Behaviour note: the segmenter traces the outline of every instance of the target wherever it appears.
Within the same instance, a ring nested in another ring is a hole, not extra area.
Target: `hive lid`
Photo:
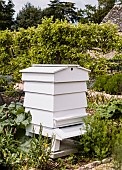
[[[68,64],[33,64],[32,67],[27,68],[20,71],[20,72],[25,73],[50,73],[52,74],[66,69],[70,67],[70,68],[73,67],[71,68],[77,67],[75,68],[81,69],[88,72],[91,71],[78,65]]]

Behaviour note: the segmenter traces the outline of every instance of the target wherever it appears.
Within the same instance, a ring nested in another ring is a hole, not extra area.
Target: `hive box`
[[[32,120],[31,124],[27,127],[26,132],[28,135],[34,131],[37,135],[39,133],[40,123],[43,127],[43,135],[47,135],[50,137],[55,134],[56,141],[54,146],[53,151],[58,151],[60,148],[60,141],[71,137],[78,136],[85,131],[80,129],[84,126],[83,122],[83,118],[87,115],[86,110],[87,104],[86,95],[87,87],[86,82],[89,78],[88,73],[90,71],[77,65],[45,65],[37,64],[30,67],[21,71],[22,73],[22,79],[24,83],[24,88],[25,94],[24,103],[25,111],[30,111],[32,116]]]
[[[85,92],[87,91],[86,81],[88,80],[88,70],[77,65],[33,65],[33,67],[30,67],[21,71],[23,73],[22,75],[22,79],[24,82],[24,88],[25,94],[24,103],[25,109],[26,111],[30,111],[32,115],[32,124],[40,125],[40,123],[44,126],[46,127],[53,128],[61,127],[71,125],[78,124],[82,122],[82,118],[86,116],[87,115],[85,109],[87,106],[86,96]]]

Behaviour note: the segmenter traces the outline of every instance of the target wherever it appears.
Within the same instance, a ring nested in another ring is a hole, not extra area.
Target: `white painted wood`
[[[28,81],[24,82],[24,91],[27,92],[39,93],[44,94],[49,94],[54,95],[54,83],[49,83],[45,82],[47,83],[43,82],[31,82]]]
[[[72,148],[68,149],[66,145],[65,151],[61,149],[60,145],[62,140],[72,137],[78,136],[85,133],[85,130],[83,122],[83,117],[87,116],[86,109],[87,105],[86,94],[87,89],[86,82],[89,79],[88,74],[89,70],[81,67],[78,65],[44,65],[38,64],[21,71],[22,73],[22,79],[24,82],[24,86],[25,96],[24,101],[25,111],[30,111],[32,116],[32,120],[31,124],[27,126],[26,131],[27,136],[33,134],[31,133],[39,134],[40,124],[43,126],[42,135],[46,136],[51,137],[55,136],[55,140],[52,149],[53,153],[59,152],[60,149],[60,156],[74,151]]]
[[[40,94],[36,93],[32,93],[26,92],[25,95],[24,102],[24,106],[26,107],[39,109],[51,111],[58,111],[72,109],[84,107],[87,107],[87,103],[86,96],[85,92],[69,94],[57,95],[56,96]]]
[[[67,116],[63,117],[57,118],[54,119],[54,123],[53,123],[55,128],[58,127],[63,127],[77,124],[83,123],[83,118],[87,116],[87,114],[83,114],[85,115],[83,117],[79,116],[65,117]]]
[[[32,116],[32,121],[30,121],[34,124],[40,125],[41,123],[42,126],[46,126],[52,128],[54,128],[53,116],[53,112],[46,111],[42,110],[40,110],[29,108],[25,108],[25,111],[28,112],[29,110]]]
[[[64,83],[55,83],[54,86],[54,95],[59,94],[61,94],[74,93],[87,91],[87,87],[86,82],[67,82],[69,83],[66,82]]]
[[[75,66],[66,65],[65,67],[64,64],[61,68],[61,66],[43,66],[36,66],[27,68],[20,71],[20,72],[24,73],[22,75],[22,80],[25,81],[32,81],[53,82],[65,82],[82,81],[87,81],[89,79],[88,74],[88,70],[77,65]]]
[[[60,144],[60,150],[56,151],[57,152],[52,152],[50,156],[52,158],[56,158],[64,156],[69,155],[72,153],[77,153],[78,152],[76,142],[77,144],[77,142],[70,139],[65,139],[61,141]]]
[[[54,111],[58,111],[72,109],[83,107],[87,107],[87,103],[86,96],[85,92],[82,92],[80,93],[65,94],[63,95],[56,95],[54,99]]]
[[[71,64],[32,64],[32,67],[66,67],[64,68],[69,67],[79,67],[79,65]]]
[[[40,109],[49,111],[53,111],[54,109],[54,105],[53,107],[54,103],[54,97],[50,95],[46,95],[42,94],[32,93],[26,92],[25,95],[24,102],[24,106],[26,107]]]
[[[82,118],[87,116],[87,114],[84,110],[84,112],[79,112],[83,110],[84,109],[76,109],[78,112],[75,111],[74,114],[71,112],[72,110],[69,111],[69,110],[62,112],[64,111],[60,112],[53,112],[55,113],[51,112],[42,110],[40,110],[29,108],[25,108],[25,111],[28,112],[29,110],[32,116],[32,123],[35,124],[45,126],[51,128],[55,128],[60,127],[67,126],[75,124],[78,124],[83,122]],[[57,115],[58,113],[58,117]],[[61,114],[62,113],[64,114]]]
[[[60,149],[60,140],[55,139],[53,138],[52,142],[52,146],[51,151],[54,152],[61,150]]]
[[[41,65],[43,66],[36,66],[35,64],[35,66],[24,69],[19,72],[26,73],[38,73],[36,74],[41,73],[42,73],[46,74],[44,73],[48,74],[46,73],[50,74],[58,72],[68,68],[68,66],[61,66],[61,65],[57,67],[52,65],[53,66],[47,66]]]
[[[55,129],[51,128],[43,127],[42,134],[42,135],[46,136],[51,137],[55,136],[55,139],[60,140],[61,140],[73,137],[78,136],[85,133],[86,132],[85,129],[84,124],[78,124],[80,125],[75,125],[67,127],[59,128],[53,128]],[[35,133],[35,134],[39,134],[40,127],[39,125],[31,124],[27,126],[26,130],[26,134],[33,133],[33,128]]]
[[[36,81],[39,82],[37,81],[46,82],[54,82],[54,74],[46,74],[32,73],[23,73],[22,76],[22,81]]]
[[[75,64],[32,64],[32,67],[75,67],[79,68],[88,72],[90,72],[90,70]]]
[[[31,92],[45,94],[49,94],[53,95],[62,94],[69,93],[82,92],[87,91],[87,89],[86,82],[78,82],[62,83],[55,83],[39,82],[35,82],[25,81],[24,84],[24,91],[27,92]]]
[[[55,77],[54,81],[57,82],[70,82],[77,81],[75,82],[80,81],[88,81],[89,79],[88,72],[82,69],[74,67],[75,68],[68,67],[70,68],[65,69],[67,70],[62,70],[61,72],[57,72],[55,75]]]
[[[76,109],[73,109],[69,110],[71,109],[61,111],[53,112],[54,119],[57,118],[64,117],[64,116],[68,117],[73,116],[79,116],[83,117],[84,115],[85,113],[86,115],[86,109],[84,108],[74,108]]]

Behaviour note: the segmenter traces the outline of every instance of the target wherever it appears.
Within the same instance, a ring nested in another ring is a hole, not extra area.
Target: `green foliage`
[[[42,131],[40,131],[40,133],[38,137],[34,137],[30,139],[26,139],[26,141],[24,144],[20,139],[19,141],[14,137],[13,132],[6,129],[6,131],[4,134],[3,131],[0,135],[0,167],[2,166],[3,170],[5,167],[9,170],[19,170],[24,169],[26,170],[32,168],[38,168],[41,170],[47,169],[46,168],[50,165],[47,163],[51,162],[49,161],[51,149],[51,142],[49,142],[48,137],[43,137],[42,135]]]
[[[25,139],[25,130],[26,126],[30,123],[31,119],[31,114],[28,112],[27,114],[24,110],[23,106],[18,103],[11,103],[8,107],[5,105],[0,106],[0,166],[6,167],[11,170],[18,170],[31,168],[33,167],[37,168],[44,169],[47,167],[51,150],[52,145],[48,138],[49,137],[43,137],[42,134],[42,128],[40,125],[40,133],[38,137],[34,137],[30,139],[26,138],[26,142]]]
[[[21,143],[17,140],[24,135],[23,130],[25,130],[25,127],[29,124],[31,120],[31,116],[29,112],[27,113],[24,112],[24,109],[20,103],[12,103],[8,106],[4,105],[0,106],[0,165],[1,165],[8,168],[9,169],[16,169],[17,166],[18,168],[18,164],[20,165],[23,160],[22,159],[22,153],[24,157],[24,151],[23,154],[20,148],[19,148]]]
[[[95,83],[94,84],[93,88],[98,91],[105,91],[107,93],[115,95],[122,94],[122,75],[121,73],[117,73],[113,75],[106,75],[100,76],[97,78]]]
[[[21,79],[21,74],[18,72],[22,69],[38,63],[47,64],[45,63],[52,64],[79,64],[84,67],[89,68],[92,70],[91,74],[101,74],[105,73],[107,69],[106,64],[106,60],[101,58],[94,58],[90,56],[86,51],[91,50],[94,48],[100,48],[105,53],[116,47],[115,45],[117,40],[116,37],[116,27],[110,24],[110,23],[98,25],[96,24],[80,24],[76,25],[70,24],[66,21],[61,21],[57,20],[54,23],[52,18],[48,19],[43,19],[42,24],[35,28],[33,27],[26,30],[22,28],[17,32],[3,31],[0,32],[0,74],[13,75],[13,81],[17,81]]]
[[[0,30],[4,30],[8,28],[9,29],[11,29],[11,27],[14,23],[13,18],[14,12],[15,12],[13,8],[14,8],[14,4],[13,4],[12,0],[8,0],[7,4],[5,1],[6,0],[0,0]]]
[[[122,118],[122,100],[112,100],[110,101],[105,105],[100,106],[97,110],[99,113],[102,119],[103,118],[108,118],[106,119],[110,118],[108,119],[120,120],[118,119]]]
[[[8,80],[1,76],[0,79],[0,92],[5,91],[5,86],[9,85],[8,84]]]
[[[17,25],[17,27],[22,28],[28,29],[27,28],[29,27],[36,26],[41,23],[42,16],[42,12],[40,8],[37,8],[32,5],[29,3],[27,3],[22,9],[22,11],[21,9],[17,15],[16,21]]]
[[[88,157],[93,159],[95,158],[102,159],[107,157],[111,155],[112,151],[112,147],[115,141],[117,132],[118,132],[118,128],[114,125],[112,121],[107,119],[101,119],[101,116],[97,113],[96,113],[92,116],[88,116],[85,120],[85,128],[86,132],[85,134],[81,136],[80,143],[80,149],[79,147],[80,152],[83,156]]]
[[[107,82],[110,77],[110,75],[105,74],[107,75],[102,75],[97,78],[93,86],[94,89],[98,91],[104,91],[104,86],[105,86]]]
[[[107,84],[105,84],[104,88],[106,92],[106,93],[113,94],[122,94],[122,74],[120,73],[121,74],[116,74],[111,77],[108,81]]]
[[[45,8],[42,12],[42,17],[46,17],[49,18],[53,16],[53,20],[56,21],[56,19],[57,19],[61,20],[59,21],[64,20],[62,21],[67,20],[69,22],[73,23],[77,22],[78,18],[78,15],[76,10],[75,3],[70,2],[66,2],[58,0],[50,0],[50,3],[47,5],[50,7]]]
[[[110,73],[118,72],[122,72],[122,54],[118,52],[117,52],[113,58],[111,59],[107,59],[109,70],[112,72]],[[118,50],[118,49],[117,48],[117,50]]]
[[[16,167],[22,160],[21,161],[22,155],[21,150],[19,148],[20,142],[14,139],[14,137],[12,133],[10,132],[12,131],[6,131],[5,133],[1,133],[0,136],[0,166],[2,166],[3,170],[6,166],[8,168],[6,169],[11,169],[13,168],[11,167],[15,167],[13,169],[17,169],[16,168]]]
[[[52,145],[50,141],[49,143],[49,139],[47,135],[47,137],[43,137],[42,134],[42,128],[40,125],[40,132],[38,138],[34,137],[31,142],[30,146],[29,151],[27,154],[27,167],[30,167],[42,169],[47,169],[50,156],[51,151],[51,147]]]
[[[115,170],[121,170],[122,166],[122,129],[121,127],[120,133],[119,133],[116,141],[113,149],[113,153],[112,155],[113,161],[113,165],[115,166],[113,166]]]
[[[8,75],[10,74],[9,67],[9,63],[11,59],[11,58],[15,57],[13,56],[13,52],[12,48],[13,40],[12,33],[8,30],[4,30],[6,31],[0,31],[0,69],[1,67],[0,72],[0,74],[4,75]]]
[[[84,129],[85,127],[86,133],[83,135],[81,135],[80,142],[80,148],[79,148],[81,155],[93,159],[95,158],[102,159],[109,156],[114,153],[115,154],[113,151],[113,149],[117,149],[115,143],[117,143],[121,137],[122,129],[122,105],[122,100],[112,100],[107,103],[107,104],[100,106],[98,104],[97,108],[92,116],[89,116],[84,119],[85,125]]]
[[[0,133],[4,132],[2,131],[6,132],[6,129],[8,132],[8,130],[12,132],[17,135],[18,132],[21,137],[21,131],[23,128],[24,130],[26,126],[30,123],[31,119],[31,115],[28,111],[27,114],[24,110],[23,106],[19,103],[12,103],[8,106],[5,105],[7,104],[5,104],[1,106],[0,107]]]
[[[92,22],[97,23],[99,23],[100,24],[104,18],[113,7],[114,6],[116,2],[121,2],[121,0],[98,0],[98,4],[97,6],[95,5],[96,6],[88,5],[90,4],[85,5],[85,9],[81,9],[78,11],[79,17],[79,22],[84,23]]]

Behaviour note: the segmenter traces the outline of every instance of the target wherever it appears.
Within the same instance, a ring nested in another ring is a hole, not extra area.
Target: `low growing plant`
[[[8,106],[5,104],[1,106],[0,107],[0,135],[2,132],[11,131],[11,133],[12,133],[17,136],[18,134],[16,133],[19,133],[19,136],[21,136],[21,131],[23,133],[23,130],[24,132],[26,126],[30,123],[31,119],[31,115],[30,112],[26,112],[25,113],[24,108],[21,103],[13,103],[13,102]],[[23,135],[25,134],[22,134]]]
[[[99,113],[101,117],[101,118],[110,119],[114,119],[114,121],[118,120],[119,121],[121,117],[122,119],[122,100],[116,100],[114,99],[110,101],[105,105],[100,105],[102,106],[98,107],[97,112],[99,112]]]
[[[112,155],[114,168],[116,170],[121,170],[122,168],[122,123],[121,125],[120,131],[117,135],[117,138],[115,143],[114,146]]]
[[[114,124],[112,120],[106,119],[101,119],[101,117],[99,113],[95,113],[93,116],[89,116],[84,120],[85,124],[85,128],[86,132],[83,136],[82,134],[80,140],[80,145],[79,149],[82,155],[86,157],[88,157],[92,159],[97,158],[101,160],[102,159],[107,157],[111,155],[112,151],[113,144],[115,143],[116,135],[118,131],[117,127]]]
[[[43,170],[47,168],[49,166],[48,162],[49,163],[50,156],[52,144],[49,140],[48,136],[46,137],[42,136],[42,128],[40,125],[40,132],[38,137],[36,139],[35,134],[31,141],[29,150],[26,156],[27,162],[26,167],[27,165],[27,168],[31,167],[35,168],[39,168],[40,170],[44,169]]]
[[[48,165],[49,160],[50,156],[51,148],[52,145],[48,137],[43,137],[42,134],[42,128],[40,125],[40,133],[38,137],[34,135],[32,138],[26,137],[26,139],[23,144],[23,138],[25,138],[23,131],[30,122],[31,120],[31,116],[29,112],[28,113],[24,112],[24,110],[23,106],[18,103],[11,103],[8,107],[4,105],[0,107],[0,168],[10,170],[26,170],[29,168],[40,168],[40,170],[45,169]]]

